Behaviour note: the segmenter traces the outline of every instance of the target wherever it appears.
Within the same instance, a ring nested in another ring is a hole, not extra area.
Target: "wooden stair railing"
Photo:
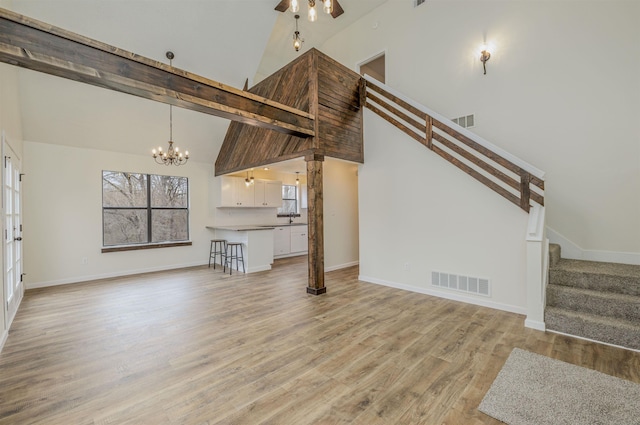
[[[396,92],[389,87],[365,75],[366,87],[366,107],[399,129],[460,169],[524,210],[528,213],[532,202],[544,206],[544,172],[504,151],[436,113]]]

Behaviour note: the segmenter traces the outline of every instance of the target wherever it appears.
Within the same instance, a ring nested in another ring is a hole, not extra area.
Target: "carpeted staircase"
[[[559,245],[551,244],[550,249],[550,262],[549,283],[547,287],[547,306],[545,312],[546,329],[630,348],[640,351],[640,266],[623,264],[564,259],[561,258]]]

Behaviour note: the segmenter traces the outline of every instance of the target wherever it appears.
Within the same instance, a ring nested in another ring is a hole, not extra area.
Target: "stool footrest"
[[[243,249],[243,243],[239,242],[227,242],[225,249],[225,259],[223,271],[226,272],[226,268],[228,264],[231,276],[233,268],[232,266],[234,258],[236,261],[236,270],[240,271],[239,270],[239,264],[241,261],[243,268],[243,273],[246,273],[244,258]],[[240,249],[238,253],[238,248]]]

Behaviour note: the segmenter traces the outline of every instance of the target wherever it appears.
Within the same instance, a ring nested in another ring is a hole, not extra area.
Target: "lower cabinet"
[[[290,235],[290,227],[286,226],[281,227],[276,227],[274,230],[274,256],[277,256],[289,254],[291,252]]]
[[[307,253],[308,249],[308,226],[304,225],[297,226],[283,226],[274,228],[274,257],[285,256],[290,256]]]
[[[292,253],[303,252],[308,252],[308,234],[307,232],[308,226],[291,226],[291,236],[290,240],[291,250]]]

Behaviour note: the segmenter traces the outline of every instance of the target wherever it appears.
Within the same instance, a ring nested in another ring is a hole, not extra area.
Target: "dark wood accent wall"
[[[312,151],[313,138],[302,138],[248,125],[238,122],[231,122],[215,164],[216,175],[225,174],[255,166],[263,165],[275,162],[302,156]],[[311,55],[307,53],[294,62],[290,63],[258,84],[247,90],[250,93],[274,100],[279,98],[278,102],[306,112],[310,110],[309,82]],[[313,121],[312,128],[316,125]]]
[[[318,67],[317,71],[318,89],[318,123],[317,138],[319,142],[320,153],[326,156],[362,163],[364,159],[363,142],[363,114],[360,102],[360,86],[361,76],[323,54],[317,51]]]
[[[363,162],[362,98],[364,87],[360,75],[347,68],[315,49],[312,49],[248,90],[251,93],[308,113],[314,118],[313,129],[316,136],[302,137],[280,133],[267,129],[248,126],[240,122],[231,122],[215,165],[215,174],[220,175],[295,158],[315,154],[358,162]]]

